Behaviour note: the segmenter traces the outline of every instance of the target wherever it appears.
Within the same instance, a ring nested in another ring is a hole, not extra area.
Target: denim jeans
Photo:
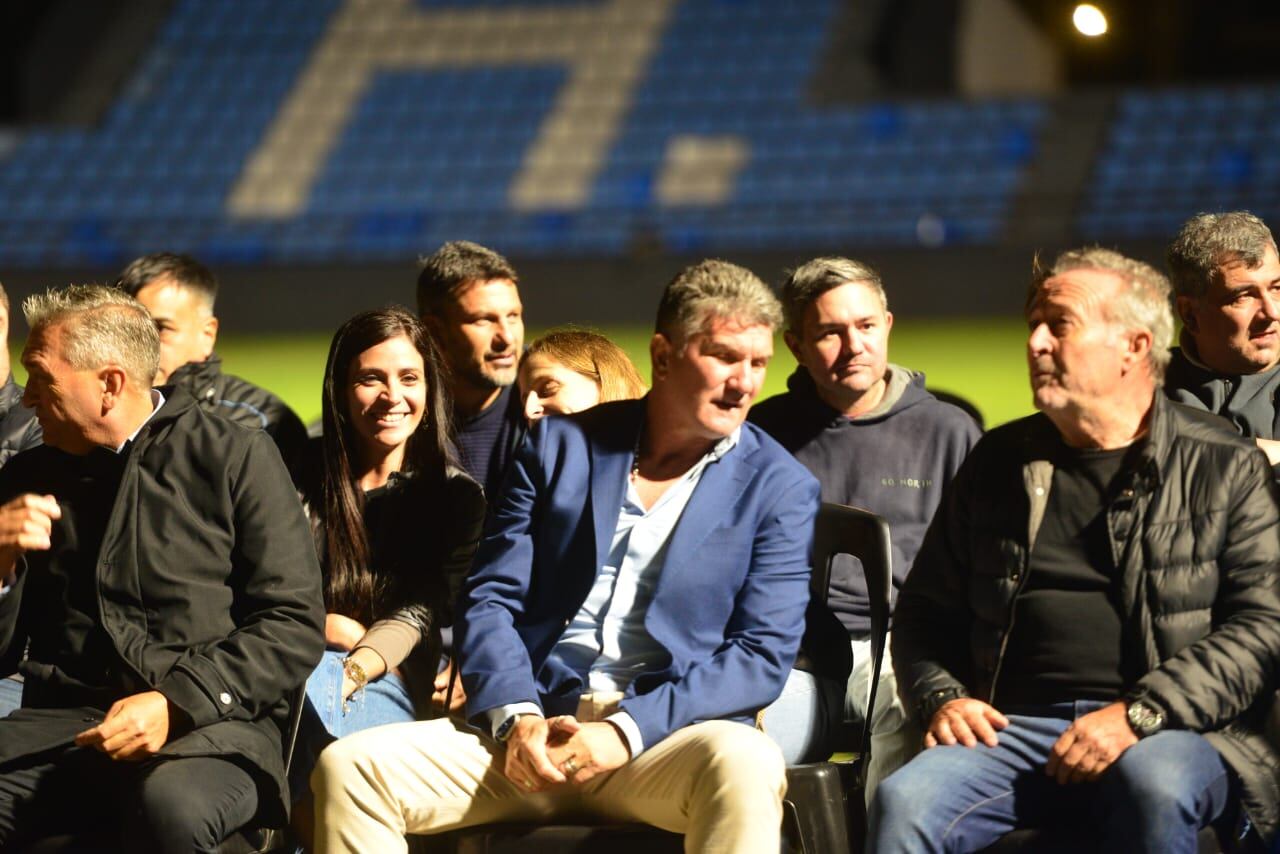
[[[763,711],[763,730],[780,746],[788,765],[824,760],[841,747],[838,741],[844,720],[861,721],[866,719],[873,664],[869,640],[850,640],[853,663],[847,686],[803,671],[792,671],[779,698]],[[872,751],[864,794],[869,800],[880,780],[903,765],[918,749],[922,734],[905,713],[899,699],[891,660],[886,652],[878,682],[873,722]]]
[[[415,721],[414,707],[403,680],[394,673],[388,673],[366,685],[365,689],[350,698],[344,712],[342,698],[343,671],[342,662],[347,652],[326,650],[321,661],[308,679],[306,685],[306,701],[289,776],[292,793],[295,800],[307,791],[308,779],[321,750],[334,740],[365,729],[386,724]]]
[[[20,706],[23,692],[23,683],[16,678],[11,677],[0,678],[0,718],[5,717]]]
[[[1074,719],[1107,704],[1090,701],[1020,710],[1031,714],[1007,714],[1009,725],[998,733],[998,747],[939,746],[921,753],[881,783],[869,814],[868,851],[877,854],[892,852],[966,852],[982,850],[1012,829],[1070,822],[1074,831],[1095,827],[1102,851],[1195,854],[1197,831],[1224,814],[1235,784],[1219,753],[1201,735],[1186,731],[1164,731],[1133,744],[1096,782],[1060,785],[1044,771],[1051,747]]]
[[[844,700],[844,686],[840,683],[802,670],[792,670],[778,699],[765,709],[762,716],[762,729],[781,748],[786,765],[792,765],[826,760],[839,746],[836,741],[841,729]]]

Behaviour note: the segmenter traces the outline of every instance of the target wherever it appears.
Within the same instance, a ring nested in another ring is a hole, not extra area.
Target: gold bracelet
[[[368,683],[368,676],[362,665],[351,657],[342,659],[342,666],[344,674],[357,686],[351,696],[358,699],[362,697],[365,687]],[[350,710],[349,697],[344,697],[342,703],[342,713],[347,714]]]

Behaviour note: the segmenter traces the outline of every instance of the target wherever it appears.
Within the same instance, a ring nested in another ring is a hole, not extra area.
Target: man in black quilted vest
[[[1255,834],[1270,845],[1277,827],[1277,753],[1264,735],[1280,645],[1280,514],[1266,456],[1205,413],[1169,402],[1159,390],[1173,326],[1167,280],[1151,267],[1106,249],[1068,251],[1036,275],[1027,303],[1028,360],[1036,414],[988,432],[962,466],[931,525],[896,606],[892,654],[904,705],[915,712],[925,733],[925,751],[880,785],[870,815],[870,851],[979,851],[1014,828],[1060,826],[1086,849],[1134,852],[1195,852],[1199,830],[1212,823],[1225,834]]]

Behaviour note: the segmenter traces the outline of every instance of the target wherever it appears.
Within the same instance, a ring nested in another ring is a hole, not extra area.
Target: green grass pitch
[[[1026,323],[1017,319],[930,320],[898,317],[890,339],[890,360],[926,373],[929,386],[959,394],[973,401],[984,415],[989,427],[1032,412],[1025,357]],[[326,334],[250,337],[229,334],[220,336],[218,350],[224,361],[224,369],[273,390],[290,404],[308,424],[319,418],[322,374],[330,336]],[[651,333],[645,328],[601,327],[601,331],[628,352],[644,377],[649,377],[648,341]],[[795,363],[779,336],[760,400],[782,391]],[[15,348],[14,366],[19,382],[26,381]],[[525,340],[531,341],[540,330],[529,329]]]

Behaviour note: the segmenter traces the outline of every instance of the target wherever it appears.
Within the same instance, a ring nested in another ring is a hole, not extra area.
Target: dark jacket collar
[[[169,376],[167,384],[186,389],[193,397],[202,398],[211,392],[222,375],[221,359],[215,352],[202,362],[190,362],[180,367]]]
[[[1130,460],[1121,476],[1128,480],[1121,488],[1150,491],[1160,486],[1178,430],[1174,405],[1157,389],[1153,396],[1147,434],[1140,439],[1138,451]],[[1061,442],[1061,435],[1051,420],[1041,412],[1031,416],[1031,427],[1024,435],[1024,462],[1043,458],[1043,452],[1054,440]]]
[[[190,409],[197,406],[197,401],[193,398],[188,390],[176,385],[167,385],[159,388],[165,399],[163,404],[142,429],[134,441],[140,441],[146,436],[157,433],[167,428]]]

